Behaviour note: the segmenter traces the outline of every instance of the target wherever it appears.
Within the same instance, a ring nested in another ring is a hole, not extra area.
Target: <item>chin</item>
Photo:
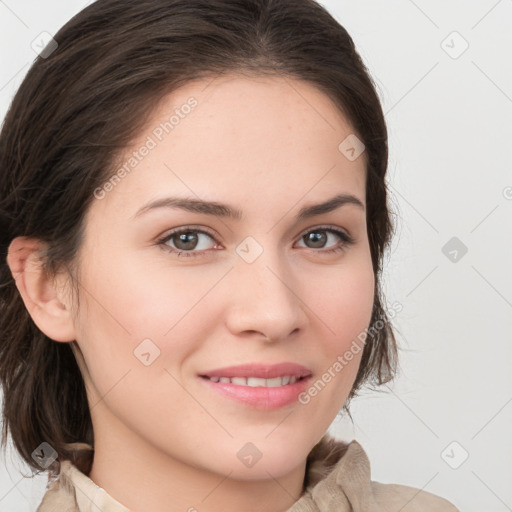
[[[233,448],[225,447],[224,453],[218,453],[218,459],[227,461],[225,466],[216,470],[223,474],[230,474],[230,479],[245,480],[267,480],[271,478],[280,478],[290,473],[300,465],[304,463],[310,450],[308,445],[304,441],[297,443],[290,436],[286,442],[279,436],[273,437],[275,433],[268,435],[266,431],[258,439],[246,437],[246,441],[239,438],[229,443]]]

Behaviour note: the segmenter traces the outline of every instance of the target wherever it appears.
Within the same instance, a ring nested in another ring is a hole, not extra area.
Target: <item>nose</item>
[[[235,267],[230,274],[230,279],[232,284],[226,321],[228,328],[233,335],[246,337],[258,333],[272,341],[284,341],[292,335],[305,328],[307,320],[307,304],[301,295],[304,291],[300,286],[306,286],[308,279],[300,279],[286,263],[279,259],[276,251],[265,250],[254,262],[248,263],[241,259],[235,263]]]

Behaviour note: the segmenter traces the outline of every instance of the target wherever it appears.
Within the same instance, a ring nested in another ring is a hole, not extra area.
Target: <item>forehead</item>
[[[243,210],[259,202],[259,206],[273,204],[292,206],[303,198],[306,203],[332,196],[337,192],[351,193],[358,196],[364,204],[366,171],[365,154],[354,160],[347,159],[339,144],[354,133],[352,126],[328,96],[311,84],[291,78],[231,75],[191,82],[163,98],[130,148],[118,160],[117,169],[124,167],[123,177],[112,186],[102,203],[103,208],[113,207],[130,217],[136,207],[147,200],[166,193],[179,194],[210,200],[228,201]]]

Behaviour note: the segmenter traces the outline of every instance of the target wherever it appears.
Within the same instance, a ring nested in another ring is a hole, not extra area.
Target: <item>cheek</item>
[[[364,346],[365,334],[370,324],[373,307],[375,281],[371,263],[363,257],[355,265],[348,265],[333,278],[325,279],[322,287],[323,293],[310,293],[309,298],[313,310],[320,320],[322,334],[318,338],[319,342],[315,346],[315,352],[321,354],[320,359],[323,364],[323,373],[318,376],[311,394],[329,395],[329,399],[318,402],[317,407],[325,409],[327,418],[336,413],[345,401],[351,389],[359,368]]]
[[[370,322],[373,308],[375,280],[370,261],[366,261],[364,257],[352,265],[347,265],[337,273],[325,277],[322,285],[315,294],[311,293],[311,302],[315,305],[314,310],[322,321],[325,327],[327,348],[330,352],[343,350],[367,328]]]
[[[225,270],[219,269],[204,270],[201,266],[183,266],[167,264],[164,256],[150,260],[136,257],[130,258],[126,257],[119,260],[115,270],[115,275],[110,276],[108,284],[101,284],[100,294],[106,295],[106,300],[127,330],[139,338],[168,336],[195,315],[197,306],[201,307],[201,301],[210,292]]]
[[[169,362],[177,366],[194,350],[207,335],[202,326],[206,326],[215,315],[211,308],[206,308],[204,304],[212,305],[212,299],[204,300],[221,276],[219,270],[209,273],[201,272],[199,267],[170,268],[158,261],[151,265],[112,250],[107,261],[115,262],[115,268],[103,263],[107,259],[97,259],[94,268],[85,268],[83,272],[80,306],[79,339],[92,376],[100,377],[99,386],[106,377],[114,381],[128,370],[138,370],[149,362],[152,369],[169,367]],[[202,322],[196,322],[199,316]]]

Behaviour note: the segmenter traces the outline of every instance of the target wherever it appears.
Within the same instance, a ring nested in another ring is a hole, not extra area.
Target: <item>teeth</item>
[[[241,377],[235,377],[231,378],[225,377],[208,377],[212,382],[231,383],[237,385],[253,387],[277,387],[295,383],[298,379],[294,376],[285,376],[281,377],[277,377],[268,379],[251,377],[247,378]]]
[[[281,386],[283,385],[282,378],[280,377],[275,377],[277,378],[267,379],[259,379],[257,380],[262,380],[261,386],[272,387],[276,387]],[[249,378],[248,382],[248,384],[250,380]]]
[[[263,379],[256,379],[250,378],[248,379],[240,377],[235,377],[230,379],[231,384],[241,385],[260,386],[264,386],[265,384]],[[248,383],[249,380],[249,385]]]

